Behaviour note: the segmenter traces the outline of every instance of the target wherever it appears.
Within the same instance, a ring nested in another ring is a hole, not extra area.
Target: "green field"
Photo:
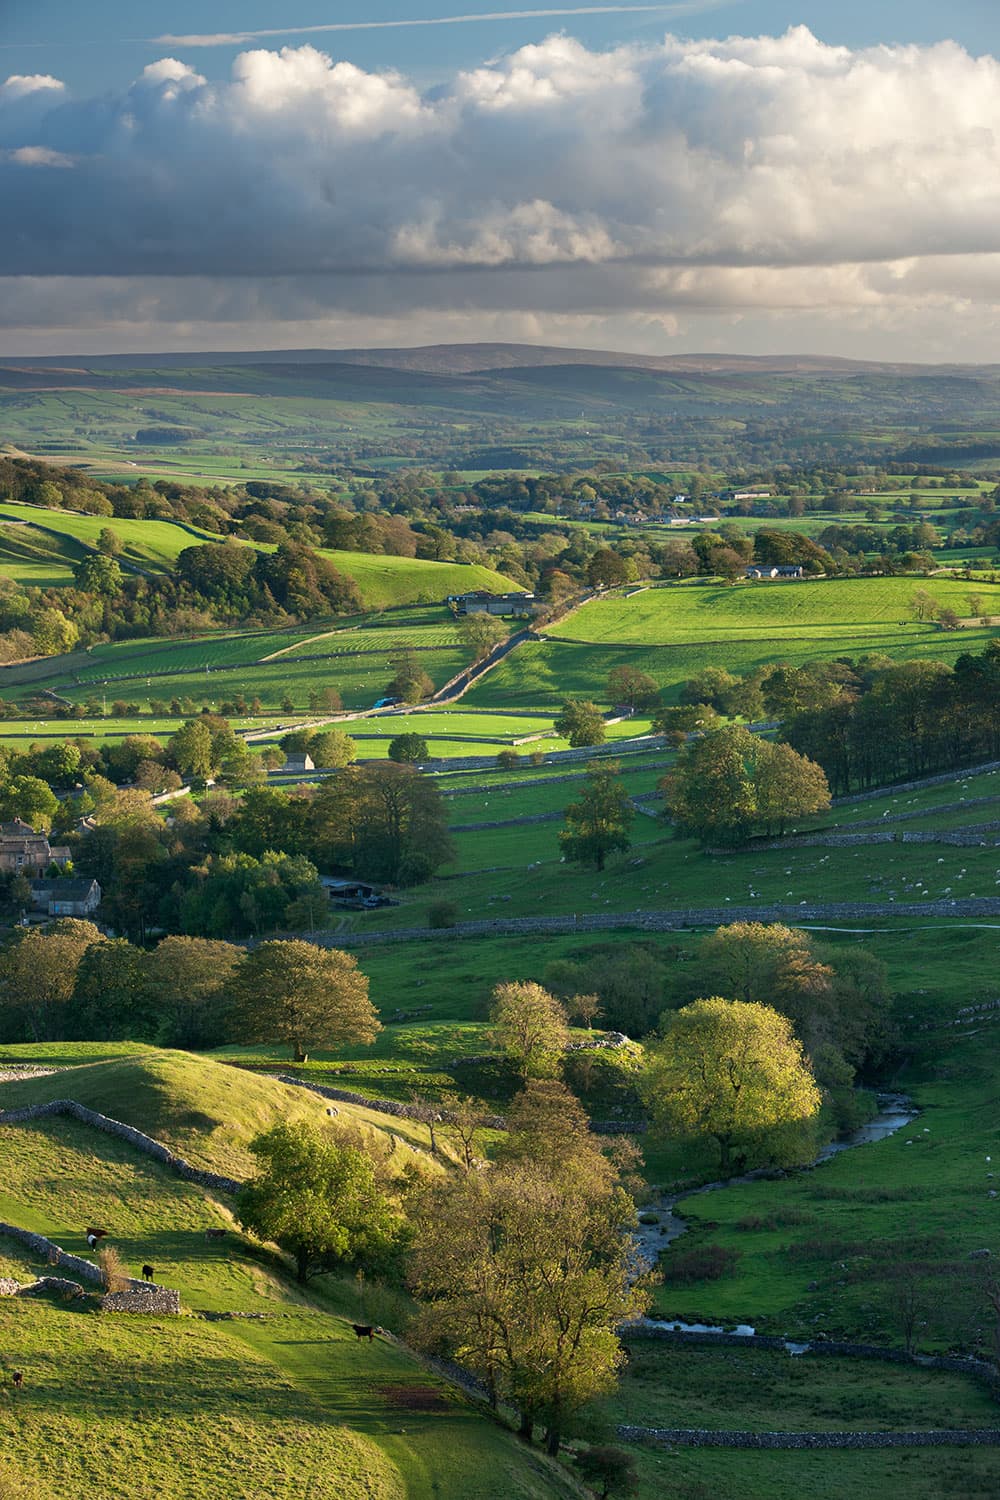
[[[701,642],[655,645],[629,644],[582,644],[560,637],[529,641],[508,656],[466,695],[462,702],[468,707],[513,711],[524,708],[557,710],[564,698],[591,697],[608,704],[607,677],[613,667],[625,665],[647,672],[662,689],[665,702],[675,702],[682,683],[707,667],[722,666],[738,676],[780,661],[795,666],[845,657],[854,659],[867,654],[887,654],[897,660],[927,658],[951,662],[963,652],[979,652],[997,633],[994,629],[973,628],[945,633],[935,626],[915,625],[877,629],[865,626],[839,634],[822,629],[795,634],[774,630],[749,639],[723,634]]]
[[[342,572],[355,579],[366,607],[372,609],[408,604],[439,603],[449,595],[478,590],[501,592],[516,590],[518,586],[510,579],[482,565],[439,562],[421,559],[327,550],[320,553]]]
[[[587,643],[660,646],[714,642],[723,650],[727,642],[765,640],[779,648],[787,640],[839,638],[852,641],[854,652],[879,648],[860,644],[866,635],[899,637],[919,629],[909,604],[919,588],[962,616],[970,614],[969,591],[982,595],[985,614],[1000,614],[1000,585],[974,584],[951,578],[918,579],[899,577],[751,583],[734,586],[674,585],[649,589],[628,597],[615,596],[588,603],[545,630],[552,639]]]
[[[215,534],[193,525],[157,520],[138,520],[88,515],[61,509],[48,509],[38,506],[0,503],[0,523],[5,523],[4,536],[15,545],[19,542],[48,551],[65,548],[68,557],[74,560],[96,547],[101,531],[110,527],[123,542],[121,557],[155,571],[171,570],[180,552],[188,547],[220,540]],[[0,544],[0,571],[7,572],[3,546]],[[73,542],[86,544],[74,549]]]

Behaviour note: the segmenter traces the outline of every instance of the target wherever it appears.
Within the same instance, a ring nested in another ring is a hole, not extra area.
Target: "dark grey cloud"
[[[825,46],[800,27],[780,37],[629,46],[598,54],[561,35],[464,74],[426,96],[400,75],[369,73],[308,47],[243,52],[226,83],[209,83],[182,60],[163,58],[117,97],[72,98],[49,76],[11,78],[0,87],[0,196],[5,208],[0,273],[0,325],[22,328],[76,318],[83,299],[110,321],[302,322],[335,315],[399,319],[424,312],[588,316],[857,309],[874,319],[893,307],[1000,306],[1000,63],[950,45],[853,50]]]

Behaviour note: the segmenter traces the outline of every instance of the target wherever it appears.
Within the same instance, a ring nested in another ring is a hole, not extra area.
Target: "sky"
[[[984,0],[679,0],[675,3],[513,4],[476,0],[0,0],[0,354],[369,346],[478,341],[527,342],[650,352],[816,353],[925,362],[997,361],[1000,331],[1000,5]]]

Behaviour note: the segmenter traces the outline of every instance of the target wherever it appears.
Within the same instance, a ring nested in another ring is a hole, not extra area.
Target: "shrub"
[[[663,1265],[663,1283],[685,1285],[700,1281],[714,1281],[732,1273],[739,1258],[739,1252],[723,1246],[711,1244],[697,1247],[671,1257]]]
[[[101,1248],[98,1254],[98,1263],[102,1274],[105,1291],[109,1293],[120,1292],[128,1289],[130,1278],[120,1259],[117,1249],[112,1246],[106,1246]]]
[[[635,1494],[638,1488],[638,1476],[633,1456],[621,1449],[610,1446],[594,1446],[576,1456],[576,1464],[588,1484],[596,1489],[600,1486],[599,1493],[602,1500],[606,1500],[613,1495],[625,1496]]]
[[[517,768],[520,764],[521,758],[517,751],[512,749],[505,749],[497,754],[497,765],[500,769],[513,770]]]
[[[428,910],[428,926],[433,929],[440,929],[453,928],[457,923],[459,915],[459,908],[455,902],[447,900],[440,900],[431,904]]]
[[[416,763],[428,759],[428,747],[426,739],[417,733],[410,732],[398,735],[391,740],[388,749],[388,756],[390,760],[399,763]]]

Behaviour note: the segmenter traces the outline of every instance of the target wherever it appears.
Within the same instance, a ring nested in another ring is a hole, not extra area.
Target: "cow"
[[[88,1242],[92,1240],[96,1241],[108,1236],[108,1231],[96,1227],[88,1226],[85,1232]]]
[[[147,1282],[153,1282],[155,1273],[154,1267],[148,1264],[144,1264],[142,1267],[141,1272],[143,1280]]]
[[[24,1378],[22,1370],[16,1370],[12,1372],[12,1383],[15,1389],[20,1390],[23,1388]]]
[[[88,1246],[92,1251],[98,1246],[100,1237],[92,1232],[88,1232],[86,1238]]]
[[[367,1338],[370,1342],[374,1340],[374,1327],[371,1325],[360,1325],[352,1324],[351,1327],[357,1339],[360,1340]]]
[[[207,1240],[223,1239],[227,1233],[226,1227],[209,1227],[205,1233]]]

